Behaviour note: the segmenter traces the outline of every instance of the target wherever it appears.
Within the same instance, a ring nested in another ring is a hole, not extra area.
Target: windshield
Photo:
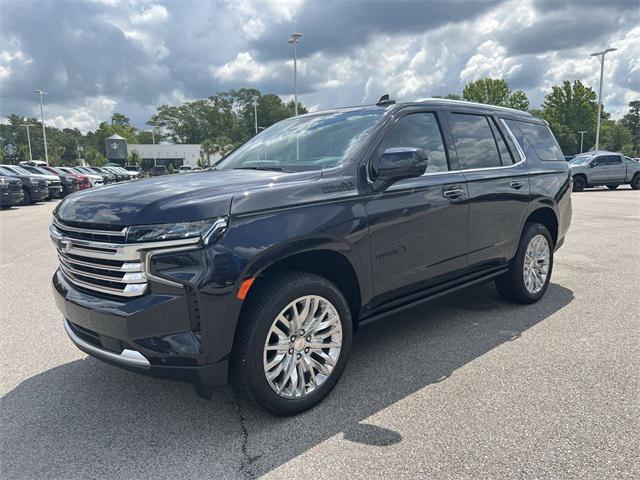
[[[34,168],[38,174],[39,173],[45,175],[51,175],[53,174],[49,171],[40,167],[34,167]]]
[[[345,111],[284,120],[270,127],[237,149],[215,167],[216,170],[239,169],[250,169],[281,170],[286,172],[316,170],[335,166],[350,154],[352,150],[379,120],[384,113],[382,109],[371,110]]]
[[[9,169],[2,166],[0,166],[0,174],[11,176],[16,174],[13,172]]]
[[[592,158],[591,154],[587,156],[586,155],[584,156],[578,156],[571,160],[569,164],[578,165],[583,165],[589,163],[589,162]]]
[[[14,172],[16,172],[23,175],[33,175],[35,174],[19,166],[11,165],[13,166],[10,166],[4,167]]]

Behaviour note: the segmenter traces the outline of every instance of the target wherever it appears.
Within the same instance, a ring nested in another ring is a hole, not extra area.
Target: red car
[[[56,175],[61,176],[74,176],[77,180],[78,186],[78,190],[82,190],[84,189],[91,188],[91,184],[87,176],[79,174],[72,173],[65,171],[61,171],[54,167],[46,165],[40,165],[40,169],[41,168],[45,169]]]

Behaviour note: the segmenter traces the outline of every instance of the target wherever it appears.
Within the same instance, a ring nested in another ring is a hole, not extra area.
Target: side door
[[[605,155],[607,162],[605,171],[604,181],[608,183],[622,183],[625,181],[626,173],[626,168],[621,155]]]
[[[596,155],[589,164],[589,169],[587,172],[587,179],[590,184],[598,184],[607,183],[607,179],[609,175],[608,168],[608,160],[607,155]]]
[[[388,148],[401,147],[423,148],[428,155],[428,165],[425,174],[418,178],[403,180],[392,185],[383,192],[370,195],[364,202],[369,224],[374,296],[373,307],[392,299],[421,290],[437,283],[453,278],[467,266],[468,236],[468,215],[467,194],[463,176],[458,170],[455,158],[451,158],[447,146],[451,144],[444,134],[442,114],[438,109],[400,111],[385,129],[371,156],[380,155]]]
[[[469,207],[469,265],[472,270],[505,264],[514,255],[519,239],[520,228],[530,200],[530,187],[527,167],[524,160],[516,150],[514,138],[506,139],[510,134],[506,125],[489,114],[463,111],[450,111],[447,117],[454,141],[459,165],[467,184]]]

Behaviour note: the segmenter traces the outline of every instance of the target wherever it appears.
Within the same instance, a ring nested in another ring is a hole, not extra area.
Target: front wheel
[[[23,189],[24,196],[23,198],[22,205],[29,205],[33,203],[31,195],[28,189],[24,188]]]
[[[631,183],[630,184],[632,189],[637,190],[639,190],[640,188],[640,173],[636,173],[632,179]]]
[[[351,345],[352,323],[349,307],[343,295],[335,285],[323,277],[303,272],[284,272],[265,278],[254,286],[243,312],[238,329],[231,362],[231,381],[240,392],[268,411],[281,416],[295,415],[311,408],[324,399],[334,387],[345,368]]]
[[[573,191],[576,192],[582,192],[587,185],[586,180],[582,175],[578,175],[573,178]]]
[[[527,304],[537,302],[545,293],[550,281],[553,265],[553,242],[550,234],[546,227],[538,223],[526,223],[515,257],[512,261],[508,272],[496,280],[496,286],[500,294],[507,299],[518,303]]]

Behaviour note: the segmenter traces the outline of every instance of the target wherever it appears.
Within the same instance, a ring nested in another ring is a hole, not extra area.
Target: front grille
[[[18,192],[22,191],[22,183],[19,181],[11,181],[9,185],[9,191],[12,192]]]
[[[147,288],[147,280],[143,273],[140,251],[133,245],[124,245],[127,228],[108,226],[98,228],[90,223],[81,228],[79,223],[63,222],[54,218],[51,234],[57,249],[61,272],[72,283],[79,287],[109,295],[124,297],[132,297],[144,294]]]
[[[39,188],[42,189],[47,189],[48,187],[48,185],[47,180],[39,180],[38,183]]]
[[[55,218],[53,224],[57,229],[67,237],[94,241],[114,243],[124,243],[126,239],[127,228],[121,226],[90,224],[83,224],[76,222],[63,222]]]
[[[126,243],[127,227],[63,221],[54,218],[50,233],[57,250],[60,270],[66,279],[77,287],[110,296],[123,297],[134,297],[144,295],[148,288],[148,281],[143,260],[153,253],[172,247],[191,248],[198,244],[200,238],[194,238],[144,243]]]

